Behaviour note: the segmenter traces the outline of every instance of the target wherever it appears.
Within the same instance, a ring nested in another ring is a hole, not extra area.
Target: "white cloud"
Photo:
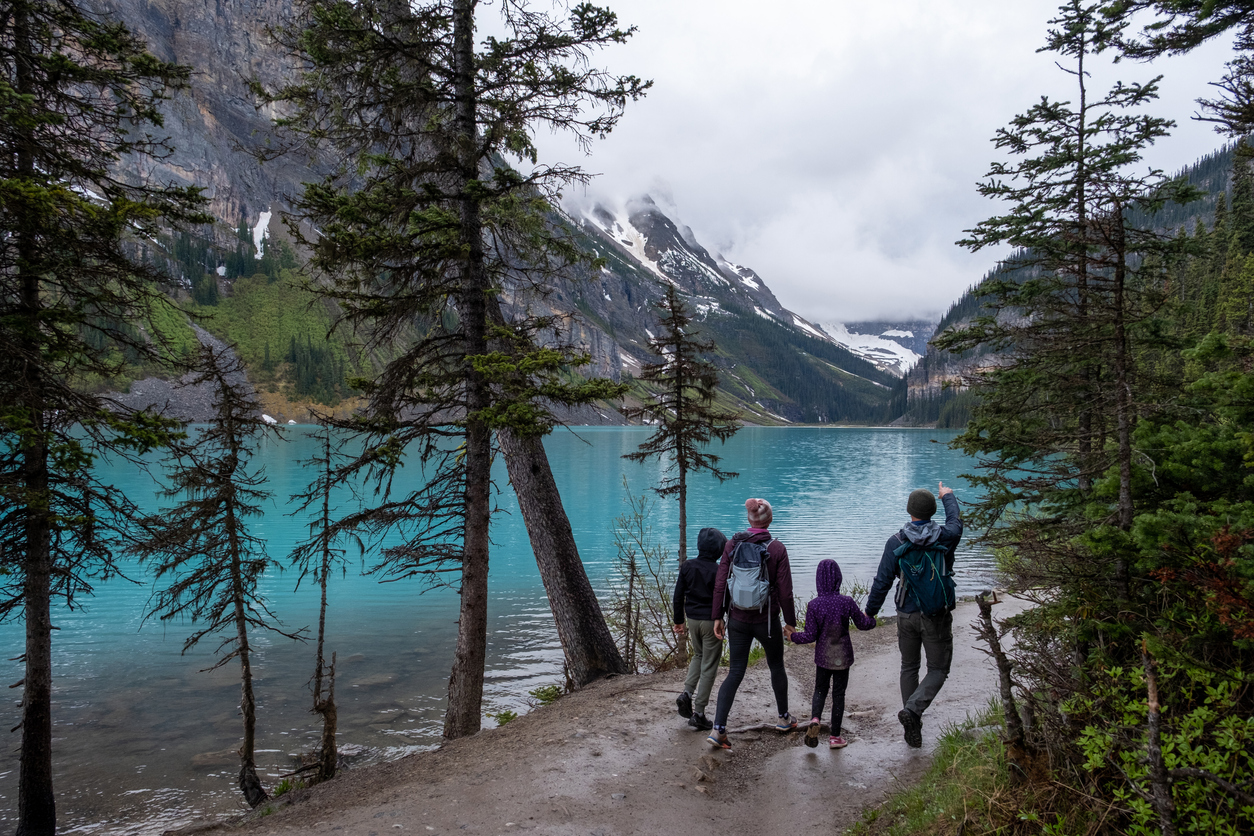
[[[1046,22],[1058,10],[1055,0],[886,0],[873,4],[831,0],[790,0],[768,7],[739,0],[604,0],[639,33],[626,45],[607,50],[595,63],[656,81],[647,98],[631,106],[616,131],[586,158],[561,136],[539,136],[544,160],[578,162],[599,175],[583,197],[621,201],[648,190],[669,206],[706,246],[758,272],[787,306],[817,320],[849,320],[901,313],[938,314],[994,264],[997,253],[970,254],[952,245],[969,227],[998,210],[974,191],[994,155],[993,133],[1044,95],[1071,98],[1067,77],[1054,67],[1052,56],[1034,51],[1044,42]],[[1168,74],[1156,113],[1182,122],[1176,133],[1153,151],[1149,162],[1172,172],[1223,143],[1208,127],[1188,121],[1209,80],[1218,78],[1228,45],[1217,42],[1196,54],[1150,66],[1124,62],[1113,72],[1097,67],[1097,80],[1145,81],[1159,72]]]

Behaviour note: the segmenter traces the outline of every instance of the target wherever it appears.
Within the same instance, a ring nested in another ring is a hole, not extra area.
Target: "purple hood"
[[[825,596],[839,594],[843,578],[840,568],[837,562],[831,559],[824,559],[818,565],[816,573],[816,587],[818,596]]]

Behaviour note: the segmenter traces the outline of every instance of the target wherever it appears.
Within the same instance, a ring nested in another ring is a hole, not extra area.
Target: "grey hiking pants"
[[[940,690],[948,675],[953,657],[952,612],[928,618],[919,612],[898,614],[898,639],[901,661],[900,686],[903,706],[918,716],[922,716]],[[927,672],[921,683],[919,679],[921,651],[926,655]]]
[[[722,641],[715,636],[713,629],[714,621],[687,618],[687,630],[690,641],[691,658],[684,690],[693,696],[693,712],[704,715],[722,654]]]

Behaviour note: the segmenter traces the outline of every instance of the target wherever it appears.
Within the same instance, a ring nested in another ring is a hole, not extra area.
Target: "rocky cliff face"
[[[654,359],[647,345],[656,320],[654,307],[667,283],[679,287],[702,322],[707,336],[717,339],[728,393],[744,406],[748,420],[769,423],[792,421],[884,421],[893,377],[837,344],[821,327],[784,308],[759,274],[747,267],[732,264],[700,244],[690,230],[676,223],[646,195],[617,210],[599,206],[561,220],[606,261],[600,271],[573,271],[544,303],[566,318],[572,337],[593,356],[593,373],[618,379]],[[269,30],[284,23],[293,12],[292,0],[99,0],[107,13],[124,21],[147,41],[155,55],[194,68],[190,89],[171,98],[165,124],[176,151],[166,159],[134,168],[129,175],[204,187],[210,211],[221,223],[205,234],[218,246],[231,250],[241,220],[251,229],[272,216],[270,232],[280,231],[279,221],[304,182],[319,178],[319,162],[296,154],[261,164],[254,154],[274,141],[270,122],[276,114],[256,107],[246,84],[252,77],[269,87],[278,86],[291,64],[270,38]]]
[[[226,240],[242,218],[253,228],[266,210],[282,211],[311,171],[306,161],[293,158],[260,164],[251,152],[270,143],[272,111],[256,108],[246,82],[254,77],[266,85],[278,84],[290,65],[286,58],[272,43],[267,31],[292,15],[292,0],[102,0],[102,11],[121,20],[147,41],[150,50],[161,59],[186,64],[194,69],[189,91],[171,97],[165,123],[175,150],[172,155],[135,173],[143,177],[203,187],[210,214],[224,222],[214,235]]]

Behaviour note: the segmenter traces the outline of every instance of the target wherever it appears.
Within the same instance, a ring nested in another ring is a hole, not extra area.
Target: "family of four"
[[[784,664],[784,641],[815,645],[815,683],[805,743],[817,747],[823,708],[830,692],[832,703],[829,746],[834,750],[848,745],[841,728],[850,668],[854,659],[848,624],[870,630],[895,581],[902,709],[897,713],[908,746],[922,747],[922,717],[948,676],[953,654],[952,621],[952,576],[954,553],[963,532],[957,497],[941,483],[938,492],[946,516],[943,526],[932,519],[937,510],[937,497],[924,488],[911,492],[905,508],[911,520],[887,540],[869,595],[865,614],[851,597],[841,594],[842,573],[836,561],[824,558],[816,568],[816,597],[808,604],[802,629],[797,629],[791,572],[786,546],[769,533],[774,511],[767,500],[752,497],[745,502],[749,527],[729,540],[715,528],[704,528],[698,535],[698,556],[681,564],[674,594],[674,632],[689,635],[692,656],[684,691],[676,700],[680,714],[698,731],[710,731],[708,742],[717,748],[730,749],[726,726],[735,696],[745,674],[751,647],[756,639],[764,649],[778,713],[777,730],[785,733],[798,727],[788,707],[788,682]],[[705,715],[726,638],[731,664],[718,692],[713,721]],[[938,607],[919,580],[920,575],[947,583],[948,597]],[[928,672],[920,682],[920,665],[925,657]]]

